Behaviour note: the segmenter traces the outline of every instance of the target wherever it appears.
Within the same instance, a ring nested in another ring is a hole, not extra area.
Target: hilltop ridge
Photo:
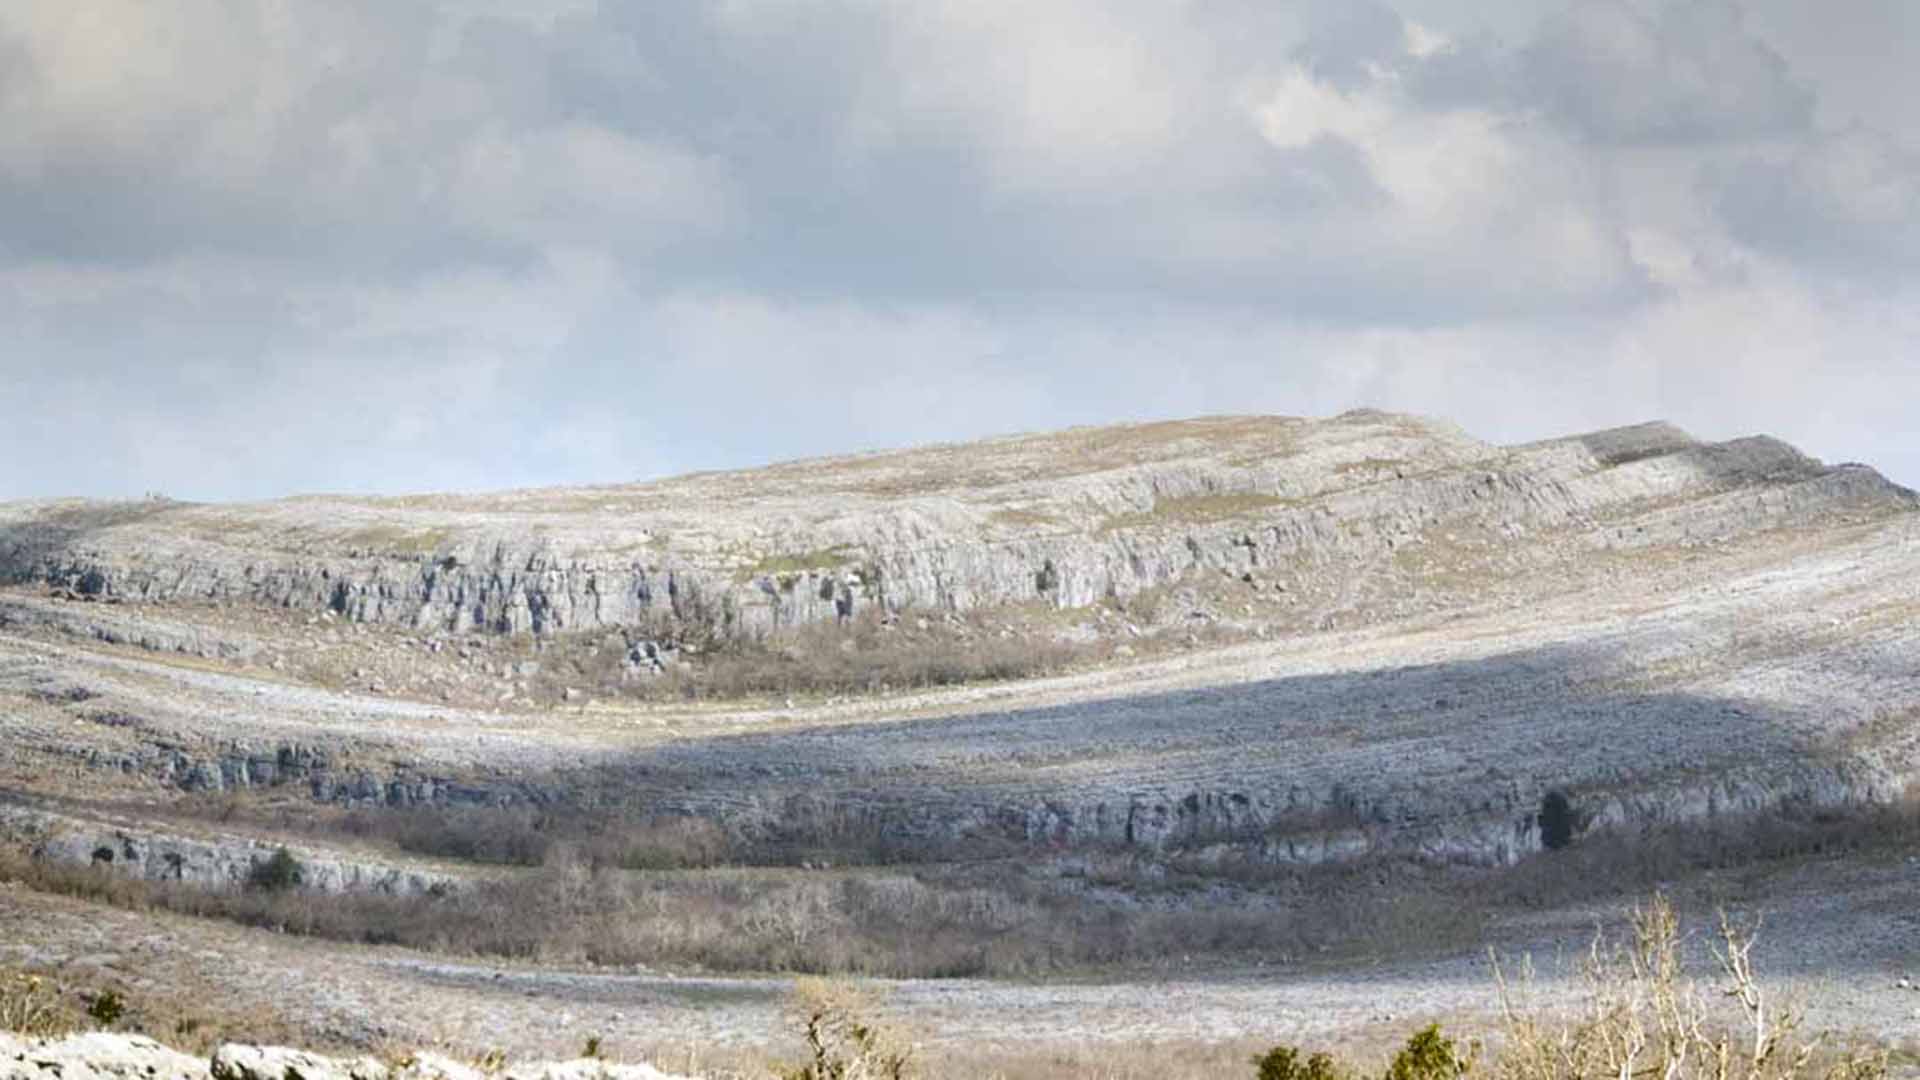
[[[1847,948],[1879,988],[1888,897],[1910,894],[1920,748],[1920,499],[1863,465],[1827,465],[1765,435],[1707,443],[1660,422],[1510,446],[1486,444],[1440,421],[1361,411],[1325,420],[1236,417],[1092,428],[595,488],[389,498],[311,497],[225,506],[68,500],[0,504],[0,875],[0,922],[79,962],[137,937],[142,970],[162,960],[243,998],[260,990],[191,941],[252,933],[236,926],[147,934],[159,908],[312,933],[269,996],[320,1037],[363,1047],[390,1037],[301,972],[344,970],[357,989],[434,1002],[432,1024],[539,1056],[567,1052],[523,990],[556,987],[555,965],[657,965],[705,974],[827,969],[917,978],[1270,964],[1291,977],[1333,957],[1478,958],[1495,938],[1555,948],[1592,930],[1582,903],[1681,880],[1707,891],[1748,884],[1818,856],[1804,895],[1780,885],[1814,958]],[[596,1025],[634,1039],[660,1015],[622,1006]],[[260,883],[283,848],[300,872],[291,896]],[[357,961],[330,952],[349,941],[419,949]],[[535,965],[505,979],[488,957]]]
[[[1444,422],[1363,410],[1322,421],[1274,417],[1225,417],[1096,428],[809,461],[619,486],[413,497],[310,497],[237,505],[72,502],[0,504],[0,581],[50,584],[81,596],[158,603],[246,603],[456,633],[470,629],[539,634],[697,620],[724,635],[752,635],[844,617],[867,608],[948,612],[1036,602],[1071,609],[1181,581],[1203,572],[1395,575],[1431,563],[1453,573],[1496,575],[1621,547],[1704,542],[1843,516],[1859,519],[1913,511],[1916,498],[1863,466],[1828,467],[1769,437],[1702,444],[1669,424],[1654,423],[1511,447],[1486,445]]]

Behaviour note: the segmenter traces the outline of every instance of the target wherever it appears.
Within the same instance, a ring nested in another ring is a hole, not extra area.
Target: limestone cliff
[[[779,626],[819,622],[866,608],[942,611],[1037,602],[1072,608],[1180,580],[1199,571],[1311,573],[1320,568],[1455,555],[1460,534],[1498,537],[1507,569],[1587,551],[1706,541],[1817,520],[1913,510],[1915,497],[1861,466],[1827,467],[1767,437],[1704,445],[1661,423],[1511,448],[1491,447],[1439,422],[1365,411],[1321,422],[1282,418],[1223,418],[1111,428],[814,461],[626,486],[400,498],[311,497],[248,505],[52,502],[0,505],[0,581],[48,583],[81,596],[162,604],[251,603],[425,629],[522,633],[697,623],[725,634],[759,634]]]

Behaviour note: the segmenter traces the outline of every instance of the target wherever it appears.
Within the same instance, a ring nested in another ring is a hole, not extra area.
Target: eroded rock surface
[[[281,1080],[688,1080],[644,1065],[619,1064],[592,1059],[511,1065],[495,1069],[482,1069],[429,1053],[407,1055],[393,1067],[370,1057],[336,1059],[291,1048],[232,1044],[219,1047],[209,1060],[180,1053],[144,1036],[97,1032],[47,1039],[31,1039],[0,1032],[0,1077],[15,1080]]]
[[[939,611],[1039,601],[1070,609],[1213,570],[1241,574],[1454,554],[1460,532],[1496,531],[1509,549],[1562,559],[1537,533],[1567,531],[1579,552],[1690,543],[1833,518],[1913,510],[1913,497],[1864,467],[1826,467],[1778,441],[1759,437],[1706,445],[1660,423],[1513,448],[1486,445],[1443,423],[1366,411],[1320,422],[1281,418],[1223,418],[1008,438],[985,443],[840,458],[617,487],[385,499],[307,498],[234,506],[44,502],[0,506],[0,580],[49,583],[78,597],[158,603],[243,602],[423,628],[539,632],[697,622],[725,633],[760,633],[777,626],[826,621],[869,607]]]
[[[1914,780],[1920,679],[1920,501],[1866,467],[1825,465],[1764,436],[1705,445],[1662,423],[1502,449],[1418,418],[1359,412],[1328,421],[1234,418],[1076,431],[603,488],[396,499],[297,499],[254,505],[31,503],[0,506],[0,575],[33,586],[0,601],[1,765],[36,785],[108,784],[159,793],[262,792],[344,806],[589,805],[709,817],[740,833],[848,827],[879,842],[933,845],[984,838],[1057,848],[1116,845],[1316,862],[1383,850],[1506,863],[1542,847],[1541,807],[1564,798],[1576,830],[1893,800]],[[1035,634],[1129,634],[1235,622],[1247,643],[1033,682],[881,698],[717,709],[601,706],[572,686],[538,708],[498,709],[406,699],[369,684],[321,685],[255,662],[355,632],[420,668],[459,662],[507,685],[562,662],[543,652],[494,658],[484,641],[593,627],[649,633],[700,621],[726,634],[832,621],[864,606],[885,608],[903,626],[958,611],[1036,609],[1061,617]],[[129,858],[120,838],[80,829],[58,851]],[[380,876],[341,869],[351,887],[413,889]],[[134,842],[132,865],[147,873],[159,844]],[[207,873],[230,879],[241,863],[210,853]],[[245,626],[217,616],[243,607],[259,617]]]

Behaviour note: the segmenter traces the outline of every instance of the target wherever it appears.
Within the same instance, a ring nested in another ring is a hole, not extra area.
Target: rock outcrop
[[[363,807],[571,805],[714,820],[737,836],[857,836],[897,848],[988,839],[1051,847],[1124,846],[1313,863],[1382,851],[1503,864],[1542,847],[1541,807],[1556,794],[1583,830],[1887,802],[1915,779],[1920,498],[1860,465],[1827,466],[1765,436],[1706,444],[1659,423],[1501,449],[1429,420],[1359,412],[1326,421],[1232,418],[1075,431],[602,488],[389,499],[294,499],[255,505],[37,503],[0,506],[0,577],[34,585],[0,597],[0,690],[14,691],[0,766],[179,793],[254,791]],[[742,712],[596,709],[591,697],[626,676],[588,663],[682,663],[656,644],[839,620],[875,606],[901,617],[788,640],[841,649],[864,629],[942,644],[1077,635],[1185,641],[1193,665],[1213,663],[1189,629],[1241,617],[1242,652],[1189,679],[1166,647],[1140,669],[949,697],[906,716],[896,700],[743,706]],[[52,858],[104,861],[149,876],[237,882],[264,850],[183,848],[187,838],[87,827],[36,842]],[[410,892],[437,886],[345,863],[323,872],[330,887]],[[298,661],[334,647],[356,658],[318,671]],[[543,636],[617,626],[576,643]]]
[[[447,892],[465,883],[456,876],[300,844],[290,845],[247,837],[210,835],[190,836],[147,825],[105,822],[26,806],[0,805],[0,834],[27,845],[36,857],[72,866],[97,866],[150,882],[177,882],[212,889],[243,889],[275,854],[284,848],[299,861],[301,889],[314,893],[416,896]]]
[[[689,1080],[643,1065],[618,1064],[595,1059],[511,1065],[486,1070],[434,1054],[409,1054],[393,1065],[368,1057],[337,1059],[289,1048],[230,1044],[219,1047],[209,1060],[180,1053],[144,1036],[97,1032],[47,1039],[24,1038],[0,1032],[0,1078],[79,1080]]]
[[[157,603],[248,603],[435,630],[528,633],[655,625],[741,635],[833,619],[864,609],[951,611],[1038,601],[1070,609],[1215,570],[1236,574],[1361,563],[1445,543],[1447,533],[1492,529],[1525,548],[1549,533],[1587,550],[1711,540],[1846,513],[1870,515],[1914,509],[1914,497],[1864,467],[1826,467],[1771,438],[1705,445],[1662,423],[1512,448],[1491,447],[1440,423],[1367,411],[1321,422],[1276,418],[1228,418],[1100,429],[802,463],[623,487],[397,499],[310,498],[249,505],[34,503],[0,507],[0,581],[43,582],[79,597]]]
[[[60,1080],[209,1080],[208,1061],[179,1053],[147,1037],[96,1032],[55,1039],[27,1039],[0,1031],[0,1076],[22,1080],[56,1077]]]

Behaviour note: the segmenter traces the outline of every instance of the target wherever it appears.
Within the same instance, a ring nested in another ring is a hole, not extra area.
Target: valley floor
[[[388,948],[346,946],[174,915],[129,912],[10,886],[0,888],[0,964],[46,969],[71,979],[126,987],[127,997],[171,996],[230,1013],[277,1018],[270,1031],[323,1048],[435,1047],[474,1057],[496,1048],[515,1058],[569,1056],[595,1035],[617,1056],[677,1069],[723,1074],[794,1056],[801,1049],[790,1009],[791,978],[683,975],[633,970],[571,969],[471,961]],[[1609,901],[1509,918],[1492,928],[1484,948],[1414,961],[1375,961],[1365,965],[1186,966],[1055,981],[891,980],[875,983],[889,1020],[911,1031],[938,1075],[984,1075],[976,1069],[1028,1070],[1040,1062],[1166,1069],[1098,1075],[1186,1075],[1278,1042],[1332,1049],[1368,1061],[1431,1020],[1463,1032],[1488,1029],[1500,1004],[1486,949],[1512,969],[1529,956],[1537,973],[1529,998],[1549,1002],[1577,993],[1575,964],[1599,926],[1618,931],[1622,906]],[[1715,897],[1762,923],[1757,958],[1770,991],[1803,1001],[1809,1025],[1910,1054],[1920,1050],[1920,991],[1899,985],[1920,970],[1920,857],[1873,859],[1814,858],[1674,882],[1700,972],[1709,973]]]

